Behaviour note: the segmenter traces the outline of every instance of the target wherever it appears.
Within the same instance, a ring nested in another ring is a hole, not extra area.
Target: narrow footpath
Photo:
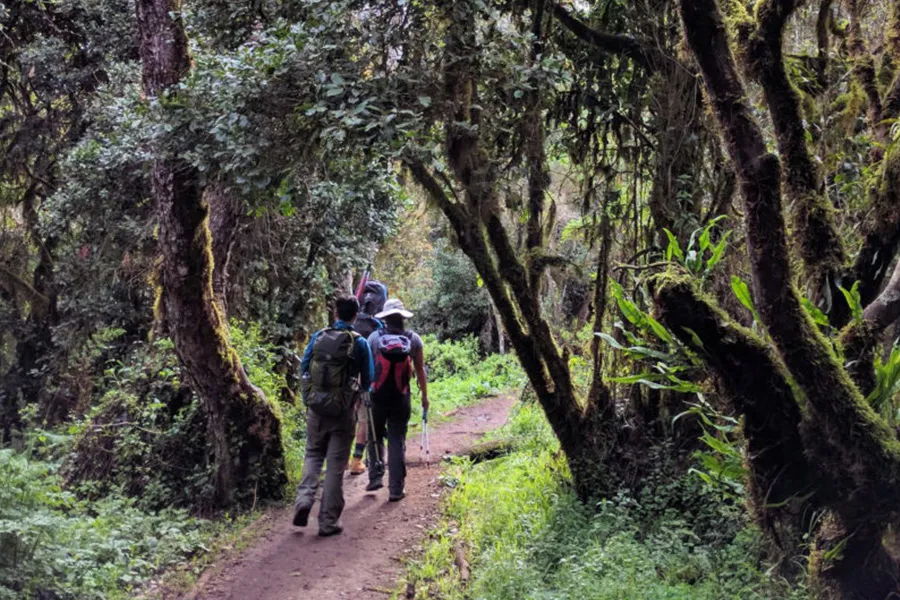
[[[405,558],[416,554],[428,530],[437,523],[442,486],[438,480],[441,456],[464,454],[486,433],[504,424],[514,403],[513,397],[496,397],[477,405],[458,409],[452,416],[452,420],[430,428],[431,464],[427,466],[420,460],[418,433],[412,434],[407,441],[408,472],[406,485],[407,497],[399,503],[387,503],[387,488],[371,493],[365,492],[366,475],[355,476],[345,475],[345,491],[346,506],[342,518],[344,534],[331,538],[318,538],[317,533],[317,513],[313,513],[307,528],[292,528],[290,508],[273,513],[274,524],[265,536],[239,556],[224,560],[201,579],[185,600],[336,600],[350,598],[357,600],[385,600],[396,589]]]

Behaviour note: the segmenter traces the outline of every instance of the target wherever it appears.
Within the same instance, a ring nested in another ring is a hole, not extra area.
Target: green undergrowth
[[[710,599],[785,599],[805,597],[805,592],[768,573],[762,555],[760,532],[748,524],[742,510],[703,488],[697,477],[688,476],[646,491],[636,498],[623,493],[589,508],[577,501],[568,485],[568,471],[542,413],[535,405],[522,405],[510,424],[493,436],[514,441],[515,450],[508,455],[478,464],[460,458],[446,467],[442,480],[453,489],[444,502],[444,520],[429,536],[422,556],[408,564],[407,581],[415,586],[416,598],[492,600]],[[460,554],[471,565],[471,579],[462,582],[458,561]],[[684,510],[685,498],[694,497],[690,510]]]
[[[113,495],[95,500],[83,500],[63,488],[57,464],[37,459],[24,452],[0,449],[0,599],[31,598],[115,599],[133,597],[133,591],[153,575],[181,563],[188,557],[206,553],[216,537],[237,524],[226,518],[216,522],[191,517],[186,510],[166,509],[150,512],[140,509],[134,499]]]
[[[180,371],[170,340],[136,343],[106,361],[96,382],[92,408],[78,419],[56,430],[44,430],[33,409],[25,412],[33,422],[21,448],[0,450],[0,600],[11,598],[71,599],[130,598],[156,575],[176,569],[179,579],[188,580],[215,554],[215,548],[259,514],[218,515],[214,521],[195,517],[205,512],[203,500],[208,494],[210,471],[203,465],[205,421],[196,396],[181,384]],[[232,322],[231,336],[252,382],[263,390],[282,416],[287,467],[298,472],[303,453],[304,423],[298,408],[283,400],[284,377],[277,374],[278,349],[264,343],[257,328]],[[105,344],[119,335],[114,330],[102,338]]]
[[[427,370],[430,407],[429,419],[438,419],[455,409],[470,405],[484,398],[497,395],[521,386],[526,379],[514,354],[493,354],[483,358],[479,353],[477,338],[471,337],[456,341],[450,340],[438,342],[435,336],[424,336],[423,340]],[[412,421],[418,423],[421,419],[420,393],[413,383],[413,414]]]

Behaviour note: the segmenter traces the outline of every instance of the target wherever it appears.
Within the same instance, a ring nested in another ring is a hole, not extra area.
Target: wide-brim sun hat
[[[413,317],[413,313],[405,309],[405,308],[401,300],[395,298],[387,300],[382,311],[375,315],[375,317],[381,319],[393,315],[399,315],[407,319]]]

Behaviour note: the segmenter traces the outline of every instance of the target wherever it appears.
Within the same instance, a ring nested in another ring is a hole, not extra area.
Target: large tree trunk
[[[209,207],[209,227],[212,238],[213,272],[212,281],[214,296],[223,313],[227,315],[228,276],[232,250],[237,240],[237,234],[244,216],[243,204],[231,189],[220,183],[206,187],[204,194]]]
[[[432,172],[417,156],[407,156],[405,162],[415,179],[436,202],[451,224],[461,249],[473,263],[493,301],[509,339],[567,459],[578,494],[584,500],[614,490],[619,482],[607,472],[616,442],[617,423],[608,394],[600,394],[602,401],[583,406],[575,391],[565,354],[561,352],[541,311],[540,294],[542,275],[554,259],[547,254],[546,237],[554,216],[546,204],[547,173],[539,92],[529,95],[522,127],[530,135],[525,153],[528,168],[528,210],[526,255],[518,255],[504,222],[497,190],[498,168],[481,136],[481,110],[477,99],[482,50],[478,44],[474,2],[442,2],[448,21],[446,45],[448,56],[443,79],[448,111],[445,121],[446,155],[454,183]],[[542,13],[535,11],[534,31],[540,34]],[[541,48],[537,41],[532,48],[532,59]],[[535,90],[540,90],[540,81],[534,81]]]
[[[199,394],[208,417],[210,438],[215,459],[214,500],[219,506],[248,502],[252,499],[281,497],[285,482],[283,452],[278,418],[259,390],[250,383],[235,352],[230,346],[225,315],[216,302],[213,287],[212,241],[208,222],[209,208],[203,197],[196,168],[159,147],[152,168],[152,187],[159,224],[159,242],[161,255],[158,315],[164,319],[191,384]],[[147,96],[165,102],[163,97],[189,70],[187,42],[179,14],[179,5],[173,0],[137,0],[137,17],[141,39],[140,52],[143,65],[143,85]]]
[[[793,279],[782,212],[781,181],[782,171],[779,159],[770,153],[748,104],[728,40],[728,34],[715,0],[681,0],[681,9],[687,40],[700,68],[727,149],[738,174],[746,218],[747,240],[756,302],[763,321],[784,364],[804,400],[802,432],[804,455],[810,458],[811,471],[830,525],[818,528],[816,549],[811,558],[813,584],[822,598],[854,598],[880,600],[900,591],[900,564],[887,553],[881,541],[887,527],[898,523],[895,499],[900,491],[900,445],[894,432],[874,414],[826,339],[822,336],[802,306]],[[772,0],[759,9],[760,31],[774,35],[766,25],[787,17],[794,5],[790,0]],[[704,346],[715,344],[714,333],[701,338]],[[724,377],[738,380],[743,373],[734,372]],[[770,107],[785,98],[768,98]],[[776,30],[780,45],[781,26]],[[785,168],[794,168],[789,159]]]

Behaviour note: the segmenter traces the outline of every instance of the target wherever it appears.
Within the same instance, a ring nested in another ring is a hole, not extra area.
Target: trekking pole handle
[[[423,411],[423,414],[422,419],[423,423],[427,423],[428,417],[428,411],[427,409]]]

